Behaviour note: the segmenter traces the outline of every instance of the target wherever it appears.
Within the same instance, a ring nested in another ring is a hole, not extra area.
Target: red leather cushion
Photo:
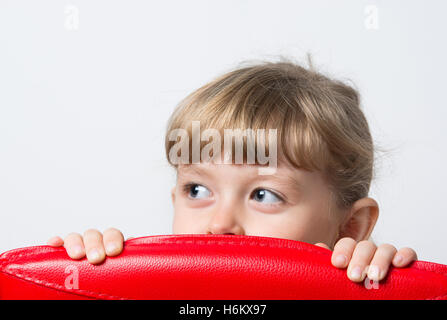
[[[123,253],[116,257],[110,257],[98,267],[90,264],[85,260],[71,260],[63,248],[40,246],[12,250],[0,255],[0,298],[5,299],[183,299],[273,300],[280,299],[447,299],[447,266],[428,262],[416,261],[408,268],[391,268],[386,279],[380,282],[376,290],[373,285],[367,286],[363,283],[353,283],[346,277],[346,271],[333,267],[330,262],[331,251],[309,244],[297,241],[266,237],[218,235],[161,235],[137,238],[126,241]]]

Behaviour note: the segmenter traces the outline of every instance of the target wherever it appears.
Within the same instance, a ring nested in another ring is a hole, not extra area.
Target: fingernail
[[[359,266],[353,268],[350,274],[351,276],[351,278],[356,279],[361,279],[362,274],[362,270]]]
[[[335,264],[336,264],[340,266],[344,266],[346,264],[347,258],[343,255],[338,255],[337,257],[336,255],[335,262],[334,260]]]
[[[99,251],[97,249],[93,249],[89,252],[89,256],[90,260],[94,260],[94,261],[99,259],[100,257]]]
[[[394,259],[396,264],[400,264],[403,260],[403,257],[400,255],[396,255]]]
[[[51,238],[48,240],[48,243],[55,244],[53,243],[58,243],[59,241],[57,240],[59,240],[57,236],[55,236]]]
[[[368,277],[369,279],[378,281],[379,280],[380,272],[380,268],[376,265],[370,265],[368,269]]]
[[[81,255],[82,253],[82,247],[79,245],[74,245],[74,246],[70,248],[70,250],[75,257],[77,257]]]
[[[108,243],[106,247],[106,250],[108,254],[114,253],[117,249],[118,247],[115,243],[111,242],[112,243]]]

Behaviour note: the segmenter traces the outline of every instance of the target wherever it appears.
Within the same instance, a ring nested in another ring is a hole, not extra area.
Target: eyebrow
[[[206,169],[202,169],[202,167],[192,164],[190,164],[182,167],[182,171],[188,173],[195,173],[199,175],[205,175],[209,176],[209,174]],[[180,170],[176,171],[179,172],[179,171]]]
[[[303,188],[303,184],[295,177],[287,175],[259,175],[252,181],[266,181],[270,180],[280,185],[283,185],[287,187],[292,186],[302,189]]]

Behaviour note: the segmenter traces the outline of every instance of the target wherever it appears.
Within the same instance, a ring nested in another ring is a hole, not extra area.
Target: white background
[[[165,160],[163,140],[167,119],[177,103],[190,92],[245,60],[254,59],[275,60],[279,54],[304,62],[307,51],[312,54],[317,68],[338,78],[352,80],[360,91],[364,110],[377,144],[392,151],[378,156],[377,175],[370,194],[380,204],[380,217],[372,238],[378,243],[389,242],[397,247],[410,246],[417,251],[419,259],[447,264],[446,227],[447,223],[446,180],[446,83],[447,65],[445,1],[258,1],[16,1],[0,1],[0,251],[30,245],[44,244],[49,237],[96,228],[118,227],[128,237],[171,233],[172,207],[169,192],[174,183],[174,173]]]

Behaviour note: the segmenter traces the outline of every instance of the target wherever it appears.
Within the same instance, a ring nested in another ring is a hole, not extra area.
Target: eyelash
[[[268,204],[271,205],[277,205],[281,204],[286,203],[286,202],[283,197],[278,194],[279,193],[274,192],[267,188],[266,188],[258,187],[260,188],[256,188],[252,193],[254,195],[257,191],[262,190],[266,190],[270,192],[276,196],[281,202],[282,203],[276,204]],[[186,183],[183,187],[182,189],[184,194],[188,195],[191,190],[191,187],[196,185],[200,185],[202,184],[190,182],[192,183]],[[249,197],[252,198],[252,197],[253,196]]]
[[[191,192],[191,187],[197,185],[201,185],[197,183],[188,183],[184,185],[182,189],[184,194],[189,194],[190,190]]]
[[[270,192],[271,193],[281,201],[278,203],[270,204],[266,204],[264,205],[277,206],[286,203],[286,202],[282,196],[281,196],[277,193],[267,188],[264,188],[261,187],[257,188],[252,192],[253,196],[255,195],[257,191],[261,190],[265,190]]]

